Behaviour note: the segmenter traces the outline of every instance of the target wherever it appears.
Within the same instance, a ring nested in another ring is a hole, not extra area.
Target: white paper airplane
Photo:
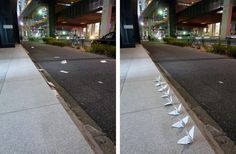
[[[171,95],[169,99],[168,97],[168,102],[163,105],[165,106],[173,105],[173,103],[172,97]]]
[[[61,57],[58,56],[54,56],[53,58],[57,59]]]
[[[170,97],[170,88],[168,88],[169,89],[165,92],[164,90],[162,97],[161,95],[162,98],[166,98]]]
[[[43,72],[45,70],[43,69],[38,69],[38,71]]]
[[[160,82],[161,80],[161,76],[159,75],[155,80],[155,82]]]
[[[103,82],[102,81],[98,81],[99,84],[103,84]]]
[[[167,84],[163,86],[162,84],[160,89],[158,89],[158,92],[161,92],[165,90],[168,86]]]
[[[67,74],[70,72],[62,70],[59,72]]]
[[[187,123],[189,119],[189,116],[187,116],[185,117],[172,125],[172,127],[177,128],[184,128]]]
[[[55,88],[55,85],[51,82],[47,81],[47,84],[51,87]]]
[[[186,145],[187,144],[191,144],[193,142],[194,134],[194,127],[195,129],[194,125],[190,130],[189,132],[185,132],[188,134],[186,136],[180,139],[177,143],[178,144]]]
[[[52,91],[55,96],[58,96],[59,95],[57,91],[58,90],[53,89]]]
[[[67,60],[63,60],[62,59],[61,64],[67,64]]]
[[[168,113],[169,115],[176,116],[180,114],[180,109],[181,111],[182,104],[181,104],[177,107],[179,108],[173,107],[176,109]]]
[[[166,84],[166,82],[160,82],[162,81],[158,82],[154,85],[157,87],[161,86],[162,85]]]
[[[107,61],[106,60],[102,60],[99,62],[103,63],[107,63]]]

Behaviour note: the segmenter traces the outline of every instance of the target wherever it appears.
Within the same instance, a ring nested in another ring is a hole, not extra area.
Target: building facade
[[[16,1],[14,0],[9,0],[7,1],[0,1],[0,47],[14,47],[16,42],[19,42],[18,28],[17,19],[16,5]]]

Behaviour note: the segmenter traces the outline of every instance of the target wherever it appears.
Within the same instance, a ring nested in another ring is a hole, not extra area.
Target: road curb
[[[211,146],[213,150],[214,150],[216,154],[229,154],[236,153],[236,148],[233,141],[226,136],[222,129],[207,113],[204,109],[200,107],[196,100],[190,95],[187,92],[179,83],[174,80],[174,79],[165,69],[159,62],[154,60],[154,59],[150,54],[147,49],[143,47],[150,57],[156,66],[157,68],[163,76],[174,92],[178,98],[185,108],[187,112],[196,124],[203,135]]]

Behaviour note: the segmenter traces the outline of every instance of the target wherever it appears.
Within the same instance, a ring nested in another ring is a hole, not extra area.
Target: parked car
[[[102,37],[103,38],[97,39],[92,41],[92,45],[94,43],[104,44],[111,45],[115,46],[116,44],[116,33],[115,32],[111,32],[107,34]]]

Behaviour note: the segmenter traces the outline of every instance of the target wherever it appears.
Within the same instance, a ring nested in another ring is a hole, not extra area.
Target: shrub
[[[226,54],[227,52],[227,46],[220,44],[213,44],[212,47],[212,52],[215,53],[222,54]]]
[[[116,56],[116,47],[111,45],[100,44],[96,43],[93,43],[92,42],[91,47],[89,51],[92,52],[100,54],[102,54],[115,58]]]
[[[209,52],[210,52],[218,54],[225,54],[229,56],[236,57],[236,46],[229,46],[223,45],[219,43],[215,44],[213,44],[212,47],[210,47],[204,48]]]
[[[166,37],[162,39],[164,40],[163,41],[167,43],[168,44],[174,45],[182,47],[188,46],[189,43],[187,41],[179,40],[176,39],[171,37]]]
[[[236,46],[228,46],[227,49],[226,54],[233,57],[236,57]]]
[[[163,41],[167,43],[168,44],[172,44],[175,40],[176,42],[176,39],[172,37],[167,37],[163,38]]]
[[[69,42],[66,40],[59,40],[52,37],[46,37],[42,39],[46,44],[48,44],[62,47],[66,46],[70,46],[70,42]]]
[[[203,45],[203,49],[204,48],[206,52],[213,52],[212,46],[207,45]]]
[[[175,40],[177,41],[173,41],[172,44],[172,45],[181,46],[179,47],[184,47],[188,45],[188,43],[183,41],[181,41]]]
[[[42,38],[43,41],[48,44],[49,43],[51,42],[49,41],[52,41],[56,38],[50,37],[46,37]]]
[[[150,42],[159,41],[158,39],[153,36],[150,36],[149,39]]]
[[[39,41],[41,39],[39,38],[33,37],[29,37],[28,40],[31,41]]]
[[[60,40],[50,40],[48,44],[54,45],[62,47],[67,46],[67,42]]]

